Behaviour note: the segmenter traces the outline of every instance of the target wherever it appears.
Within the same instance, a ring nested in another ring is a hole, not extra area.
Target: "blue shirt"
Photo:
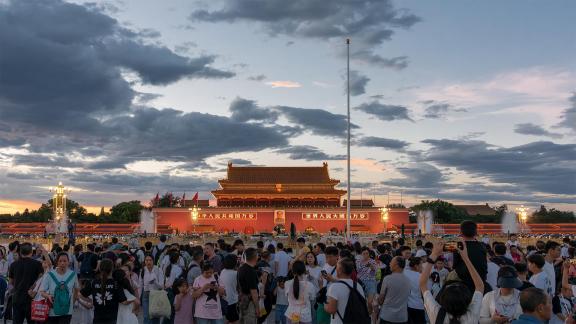
[[[513,321],[512,324],[544,324],[544,322],[535,317],[531,315],[526,314],[522,314],[518,319]]]

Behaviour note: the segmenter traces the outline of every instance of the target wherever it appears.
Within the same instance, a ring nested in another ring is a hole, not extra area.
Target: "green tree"
[[[140,201],[136,201],[123,202],[116,205],[111,208],[110,213],[110,219],[115,223],[136,223],[140,221],[140,212],[145,207],[141,205]]]
[[[435,222],[440,223],[459,223],[468,218],[468,216],[465,211],[459,208],[448,202],[444,201],[438,199],[433,201],[424,200],[419,204],[415,205],[410,209],[417,213],[423,210],[429,210],[433,213]]]
[[[554,209],[555,208],[547,209],[545,205],[541,205],[540,209],[532,214],[532,216],[528,219],[528,223],[571,223],[576,222],[576,220],[574,212],[562,211]]]
[[[390,204],[386,205],[386,208],[406,208],[404,204],[394,203],[392,204]]]

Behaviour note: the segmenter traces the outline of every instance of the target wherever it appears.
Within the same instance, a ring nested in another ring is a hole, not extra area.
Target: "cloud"
[[[250,76],[247,78],[247,80],[260,82],[266,79],[267,77],[265,75],[261,74],[260,75]]]
[[[432,100],[426,100],[421,102],[426,106],[425,111],[424,117],[431,119],[439,119],[444,117],[450,112],[466,112],[467,110],[463,108],[456,108],[449,104],[445,102],[440,102]]]
[[[367,136],[369,137],[363,137],[358,140],[357,144],[361,146],[372,147],[378,147],[388,149],[397,150],[401,150],[407,147],[409,143],[404,141],[379,137]]]
[[[300,126],[305,130],[317,135],[333,137],[343,137],[346,135],[347,125],[347,117],[344,115],[334,114],[325,110],[319,109],[311,109],[283,106],[277,106],[273,108],[278,111],[292,123]],[[351,129],[355,129],[360,128],[356,125],[351,123]]]
[[[301,86],[301,84],[297,82],[291,81],[271,81],[265,83],[273,88],[300,88]]]
[[[255,101],[241,98],[236,98],[230,105],[229,109],[232,114],[231,119],[238,122],[244,122],[252,120],[256,121],[273,122],[277,120],[278,116],[278,112],[265,108],[258,107]]]
[[[325,161],[328,160],[341,160],[346,159],[346,155],[329,155],[323,152],[317,148],[313,146],[305,145],[301,145],[297,146],[292,146],[274,151],[277,153],[284,154],[288,154],[291,159],[296,160],[318,161],[321,160]]]
[[[143,83],[164,85],[185,78],[214,78],[231,77],[230,73],[209,67],[215,57],[210,55],[191,58],[180,56],[160,45],[147,45],[139,38],[138,33],[120,26],[116,20],[99,11],[78,5],[57,0],[31,0],[27,1],[12,1],[0,6],[0,42],[3,46],[0,58],[0,69],[2,73],[0,80],[0,113],[1,119],[15,125],[34,125],[40,130],[60,133],[64,131],[97,133],[101,128],[100,121],[105,116],[128,112],[135,94],[131,84],[122,76],[125,69],[135,71]]]
[[[439,140],[429,139],[422,142],[431,145],[430,149],[420,155],[420,160],[446,167],[452,167],[463,172],[486,179],[496,184],[508,184],[520,188],[525,191],[550,194],[576,195],[576,166],[573,162],[576,158],[576,144],[557,144],[552,142],[540,141],[507,148],[493,146],[483,141],[477,140],[453,140],[445,139]]]
[[[416,163],[411,163],[405,166],[399,167],[395,169],[405,177],[403,178],[395,178],[384,181],[383,184],[390,186],[406,188],[420,192],[428,192],[432,193],[437,192],[446,185],[445,183],[447,179],[443,174],[442,171],[432,164],[423,162],[418,162]],[[421,189],[427,189],[424,191]]]
[[[377,118],[384,121],[405,120],[413,121],[409,116],[409,111],[406,107],[397,105],[392,105],[382,104],[377,101],[371,101],[373,102],[361,104],[361,105],[353,109],[358,110],[376,117]]]
[[[574,132],[576,133],[576,92],[574,93],[573,93],[569,100],[571,104],[571,107],[566,109],[562,112],[561,119],[561,123],[560,121],[559,126],[569,128]]]
[[[545,129],[541,126],[531,123],[523,123],[519,124],[516,124],[514,130],[515,133],[527,135],[542,136],[554,138],[562,138],[563,136],[562,134],[550,132]]]
[[[365,93],[365,89],[367,85],[370,80],[371,79],[366,76],[361,74],[360,72],[352,70],[351,72],[350,70],[350,95],[352,96],[356,96],[361,95]],[[344,87],[346,91],[347,85],[345,81]]]
[[[353,50],[351,54],[353,59],[378,66],[402,69],[407,65],[406,57],[385,58],[376,53],[376,49],[386,41],[391,39],[396,30],[410,28],[421,19],[406,10],[396,8],[391,0],[361,0],[357,1],[341,0],[332,0],[328,6],[324,0],[255,0],[247,1],[225,0],[222,6],[215,8],[194,10],[189,18],[193,21],[234,23],[241,21],[256,23],[267,33],[271,36],[281,35],[309,39],[319,39],[328,41],[341,42],[349,36],[352,40]]]

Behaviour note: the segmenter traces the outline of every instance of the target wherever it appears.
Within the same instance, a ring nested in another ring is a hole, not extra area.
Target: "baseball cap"
[[[511,266],[503,266],[498,270],[498,275],[497,286],[501,288],[520,288],[523,284],[518,278],[517,272],[515,268]]]
[[[420,257],[427,256],[427,252],[424,250],[422,249],[417,251],[415,256],[418,257]]]

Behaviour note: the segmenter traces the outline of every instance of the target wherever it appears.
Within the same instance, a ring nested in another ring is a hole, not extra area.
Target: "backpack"
[[[76,274],[73,273],[64,281],[59,282],[53,272],[48,273],[56,285],[54,292],[53,299],[53,306],[52,306],[54,314],[57,316],[67,315],[69,312],[71,304],[71,296],[67,286]]]
[[[195,264],[190,264],[190,266],[185,269],[180,275],[179,278],[184,279],[186,281],[187,281],[187,277],[190,270],[195,267],[198,267],[198,264],[193,263]]]
[[[359,324],[370,323],[371,319],[370,315],[368,311],[366,300],[357,290],[357,282],[353,282],[353,286],[351,286],[347,283],[340,280],[335,283],[341,283],[347,286],[350,291],[345,310],[343,316],[337,310],[337,314],[340,318],[344,324]]]

